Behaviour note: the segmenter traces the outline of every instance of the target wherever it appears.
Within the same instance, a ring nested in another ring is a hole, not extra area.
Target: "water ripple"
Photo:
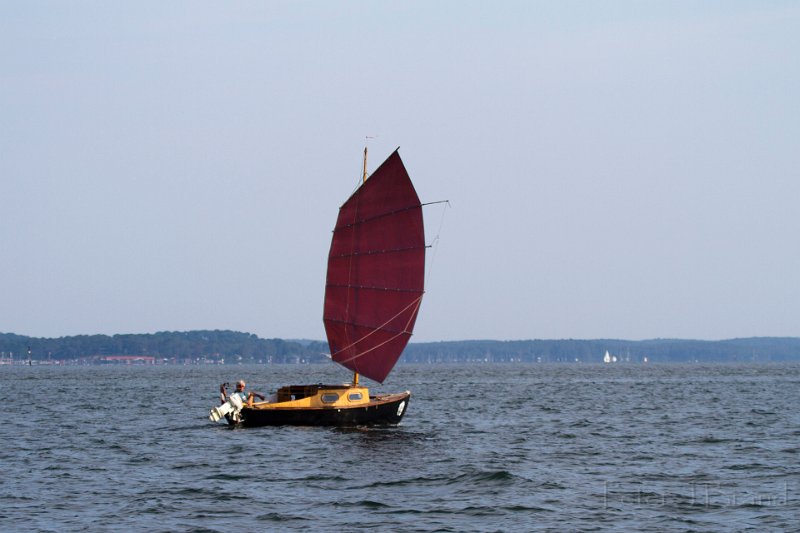
[[[279,530],[352,531],[381,530],[422,531],[554,531],[577,530],[695,531],[792,530],[800,510],[800,467],[796,465],[800,427],[800,365],[475,365],[468,366],[398,365],[390,380],[400,386],[375,386],[376,392],[411,389],[415,399],[402,426],[395,428],[259,428],[233,431],[206,422],[207,411],[216,401],[215,383],[241,378],[261,389],[274,391],[273,383],[342,381],[332,366],[95,368],[3,367],[6,403],[30,390],[51,390],[47,403],[29,408],[25,417],[9,417],[0,436],[0,461],[4,469],[0,487],[0,531],[184,531]],[[114,390],[115,406],[83,398],[87,381],[99,390]],[[164,411],[152,412],[170,389],[177,402]]]

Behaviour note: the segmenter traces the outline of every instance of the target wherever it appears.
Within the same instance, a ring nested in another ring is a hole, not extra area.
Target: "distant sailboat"
[[[618,360],[617,356],[613,355],[610,354],[608,350],[606,350],[603,360],[604,363],[616,363]]]
[[[367,179],[365,150],[363,183],[340,208],[329,251],[323,318],[332,360],[354,372],[352,383],[340,385],[292,385],[278,388],[276,401],[245,404],[235,394],[224,404],[211,410],[210,420],[217,421],[224,416],[230,424],[248,426],[283,425],[353,425],[398,424],[405,413],[411,392],[371,396],[367,387],[359,384],[359,374],[382,383],[392,370],[411,337],[424,291],[425,241],[421,203],[397,150]]]

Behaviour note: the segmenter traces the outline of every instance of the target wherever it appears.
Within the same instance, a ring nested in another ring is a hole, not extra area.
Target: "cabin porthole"
[[[321,399],[323,403],[332,403],[336,402],[339,398],[339,395],[335,393],[324,393],[326,394],[322,394]]]
[[[397,417],[401,416],[404,410],[406,402],[404,401],[402,401],[398,406],[397,413]]]

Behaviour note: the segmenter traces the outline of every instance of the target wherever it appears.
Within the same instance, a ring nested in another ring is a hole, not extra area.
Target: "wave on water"
[[[51,391],[45,405],[31,404],[25,417],[9,417],[0,436],[0,531],[227,531],[238,530],[325,531],[393,530],[402,531],[579,531],[586,530],[685,531],[792,530],[800,513],[800,486],[796,465],[800,427],[800,364],[762,365],[505,365],[398,365],[391,379],[414,392],[414,407],[397,428],[262,428],[233,430],[207,422],[207,412],[217,401],[215,384],[225,380],[219,368],[96,368],[59,370],[45,367],[4,367],[7,398],[27,397],[34,379],[36,389]],[[250,383],[268,383],[289,374],[320,372],[311,365],[288,369],[261,366],[235,368]],[[80,403],[86,382],[130,400],[123,408],[98,402],[87,408]],[[168,413],[153,413],[162,391],[182,391]],[[447,383],[448,397],[442,397],[442,383]]]

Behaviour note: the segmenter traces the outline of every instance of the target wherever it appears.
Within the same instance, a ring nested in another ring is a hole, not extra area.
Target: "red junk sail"
[[[411,337],[424,290],[425,243],[421,203],[399,155],[396,150],[341,207],[334,231],[329,255],[323,319],[333,360],[358,373],[382,383],[394,366]]]

